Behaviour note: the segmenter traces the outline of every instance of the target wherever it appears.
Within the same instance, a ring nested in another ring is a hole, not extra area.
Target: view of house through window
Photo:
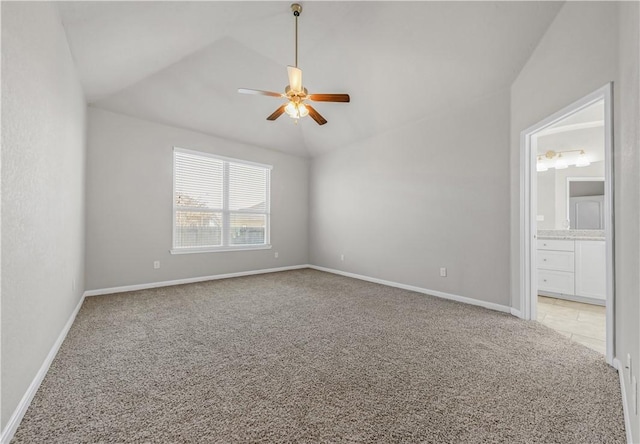
[[[269,212],[270,166],[216,156],[206,153],[174,148],[174,227],[173,250],[190,251],[255,248],[269,245]]]

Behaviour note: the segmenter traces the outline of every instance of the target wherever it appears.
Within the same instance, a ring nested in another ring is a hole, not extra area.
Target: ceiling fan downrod
[[[295,65],[294,65],[297,69],[298,65],[298,18],[300,15],[302,11],[302,7],[299,3],[295,3],[291,5],[291,9],[295,18]]]

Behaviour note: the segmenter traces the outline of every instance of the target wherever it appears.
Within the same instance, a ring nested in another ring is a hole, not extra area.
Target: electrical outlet
[[[447,269],[445,267],[441,267],[443,268],[440,268],[440,276],[442,277],[446,277],[447,275]]]
[[[160,261],[154,261],[153,266],[154,269],[159,269],[160,267]]]
[[[627,381],[630,382],[630,378],[632,373],[633,375],[632,364],[632,359],[630,353],[628,353],[627,356],[627,361],[625,370],[627,371]]]
[[[341,254],[340,256],[340,260],[343,261],[344,261],[345,258],[344,254]]]
[[[275,259],[279,258],[279,252],[275,252],[274,254],[274,258],[277,258]]]

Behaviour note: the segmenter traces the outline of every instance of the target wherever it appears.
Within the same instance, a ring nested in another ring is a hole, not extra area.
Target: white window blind
[[[174,222],[173,253],[264,248],[269,247],[270,201],[269,203],[271,166],[252,163],[178,148],[174,148]]]

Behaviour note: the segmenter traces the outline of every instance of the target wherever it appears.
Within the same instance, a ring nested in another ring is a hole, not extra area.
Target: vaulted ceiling
[[[88,101],[93,106],[303,156],[316,155],[464,104],[510,86],[561,6],[559,2],[304,2],[299,24],[299,64],[304,74],[304,83],[310,92],[348,92],[351,96],[350,104],[316,103],[315,108],[330,122],[321,127],[308,117],[296,124],[285,115],[273,123],[264,119],[281,104],[281,99],[237,94],[237,87],[282,91],[288,82],[286,66],[293,64],[294,23],[288,2],[63,2],[57,4]]]

